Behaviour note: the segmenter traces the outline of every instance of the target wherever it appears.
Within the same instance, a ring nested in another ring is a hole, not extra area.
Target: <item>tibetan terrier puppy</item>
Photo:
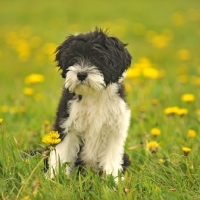
[[[115,177],[118,176],[118,172],[122,172],[130,163],[127,154],[124,153],[124,146],[127,136],[130,118],[130,111],[124,99],[124,87],[121,83],[127,70],[131,63],[131,56],[123,43],[115,37],[109,37],[106,32],[96,28],[93,32],[89,32],[85,34],[71,35],[57,48],[55,61],[62,71],[62,76],[65,80],[62,94],[56,115],[54,130],[59,132],[62,141],[55,148],[55,150],[51,151],[48,163],[51,177],[58,173],[58,164],[71,163],[71,165],[66,167],[66,173],[69,174],[75,166],[83,166],[110,174]]]

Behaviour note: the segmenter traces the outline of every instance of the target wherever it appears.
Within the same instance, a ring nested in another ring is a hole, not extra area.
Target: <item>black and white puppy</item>
[[[65,80],[62,96],[58,108],[55,121],[54,130],[58,131],[62,140],[50,154],[49,163],[51,177],[58,172],[57,162],[63,163],[68,162],[73,164],[65,169],[68,175],[75,166],[81,165],[105,172],[107,174],[111,174],[115,177],[130,164],[128,157],[124,152],[124,146],[127,136],[130,118],[130,111],[124,99],[124,88],[121,82],[127,69],[131,63],[131,56],[121,41],[115,37],[109,37],[105,32],[100,29],[96,28],[93,32],[89,32],[85,34],[71,35],[57,48],[55,60],[62,71],[62,76]]]

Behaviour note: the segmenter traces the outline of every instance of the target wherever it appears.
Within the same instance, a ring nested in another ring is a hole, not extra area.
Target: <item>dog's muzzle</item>
[[[106,84],[104,81],[104,77],[97,67],[89,65],[90,66],[82,66],[78,64],[74,65],[69,67],[66,75],[65,86],[65,87],[69,89],[70,92],[74,92],[77,94],[84,95],[93,94],[101,90],[105,89],[106,85]]]

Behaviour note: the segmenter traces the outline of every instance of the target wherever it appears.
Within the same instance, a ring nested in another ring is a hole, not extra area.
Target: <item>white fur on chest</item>
[[[120,140],[124,142],[127,135],[127,129],[129,124],[130,112],[126,104],[121,97],[117,94],[118,87],[117,84],[113,84],[109,86],[108,85],[107,89],[100,92],[96,94],[92,94],[87,96],[83,96],[80,101],[74,100],[71,101],[69,107],[70,112],[69,117],[62,125],[62,126],[68,134],[76,134],[80,138],[84,145],[82,151],[81,155],[81,159],[93,167],[101,158],[105,154],[108,147],[111,143],[116,142],[109,138],[117,137],[122,139]]]
[[[126,103],[121,99],[117,93],[117,85],[113,84],[108,87],[107,89],[102,91],[98,93],[87,96],[83,96],[80,101],[76,100],[72,100],[69,104],[69,117],[61,126],[66,129],[66,132],[73,130],[77,131],[77,133],[82,134],[86,133],[88,135],[92,136],[99,133],[104,126],[115,128],[124,117],[124,114],[129,111],[127,108]]]

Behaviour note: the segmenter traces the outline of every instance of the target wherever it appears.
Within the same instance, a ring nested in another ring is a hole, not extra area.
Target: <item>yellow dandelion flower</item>
[[[0,112],[5,113],[9,111],[9,107],[6,105],[4,105],[0,107]]]
[[[162,48],[168,46],[169,42],[169,41],[168,37],[163,34],[159,35],[157,35],[159,34],[155,35],[152,39],[151,43],[156,47],[158,48]]]
[[[26,196],[20,199],[23,200],[31,200],[30,196],[26,195],[28,196]]]
[[[192,77],[191,83],[195,85],[200,86],[200,77]]]
[[[183,74],[184,75],[180,75],[178,78],[178,81],[181,83],[186,83],[190,80],[189,79],[188,75]]]
[[[177,109],[177,110],[176,114],[180,116],[184,116],[188,114],[188,110],[184,108],[181,108]]]
[[[42,142],[46,144],[53,145],[57,144],[61,142],[61,139],[59,138],[60,134],[56,131],[51,131],[50,133],[44,136],[43,135]]]
[[[187,136],[193,138],[196,137],[196,131],[192,129],[189,129],[187,133],[189,135]]]
[[[139,69],[149,68],[152,67],[152,63],[151,62],[148,58],[145,57],[141,57],[138,62],[133,64],[132,67]]]
[[[28,76],[25,78],[25,83],[28,84],[33,84],[40,83],[44,81],[44,76],[40,74],[32,74]]]
[[[164,111],[165,114],[168,115],[172,115],[177,113],[179,109],[177,106],[173,106],[175,107],[167,107]]]
[[[185,156],[188,156],[189,152],[190,154],[191,149],[187,147],[183,147],[182,150]]]
[[[174,39],[173,38],[173,32],[171,30],[167,29],[165,29],[162,34],[158,34],[154,31],[147,31],[145,36],[148,42],[153,43],[151,44],[155,46],[153,47],[159,48],[163,48],[169,45],[170,40]]]
[[[27,88],[27,87],[23,89],[23,93],[28,96],[34,95],[32,94],[34,93],[32,88]]]
[[[159,147],[159,143],[155,142],[157,141],[152,141],[148,143],[147,142],[147,147],[151,153],[156,153]]]
[[[129,70],[127,70],[126,77],[129,78],[133,78],[138,77],[143,75],[145,78],[154,79],[160,78],[164,76],[165,75],[165,71],[163,70],[159,70],[153,67],[153,66],[149,59],[145,57],[141,57],[138,62],[133,64]]]
[[[185,49],[182,49],[178,51],[177,54],[178,59],[183,61],[190,60],[191,56],[191,54],[189,50]]]
[[[20,60],[24,62],[27,61],[30,56],[30,47],[28,42],[26,41],[28,40],[22,39],[17,39],[14,44],[14,47],[18,53],[18,56]]]
[[[161,164],[163,164],[165,161],[161,158],[157,161]]]
[[[181,100],[185,102],[188,102],[189,103],[194,101],[195,100],[195,96],[192,94],[184,94],[181,96]]]
[[[0,118],[0,124],[2,124],[3,120],[4,119]]]
[[[200,109],[197,109],[196,112],[197,115],[200,116]]]
[[[29,164],[29,160],[27,159],[26,159],[23,161],[27,164]]]
[[[148,68],[143,69],[143,76],[150,79],[156,79],[160,77],[160,74],[158,70],[152,67]]]
[[[135,78],[140,76],[141,74],[141,70],[140,69],[131,67],[131,68],[128,69],[126,74],[126,78]]]
[[[177,13],[173,13],[171,17],[171,22],[176,26],[181,26],[185,23],[185,19],[183,15],[183,13],[179,12],[175,12]]]
[[[152,103],[153,106],[156,106],[157,105],[159,101],[156,99],[152,99],[151,103]]]
[[[161,133],[160,129],[156,128],[152,128],[150,132],[153,136],[157,136],[161,134]]]

